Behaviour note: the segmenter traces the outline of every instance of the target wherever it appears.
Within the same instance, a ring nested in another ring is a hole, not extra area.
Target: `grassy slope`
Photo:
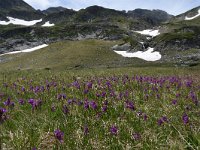
[[[42,69],[46,68],[64,70],[62,69],[83,68],[96,68],[94,67],[102,68],[119,67],[128,66],[132,66],[153,65],[159,64],[160,63],[148,63],[142,60],[135,58],[125,58],[115,53],[111,49],[111,47],[120,42],[118,41],[114,41],[92,40],[88,40],[84,41],[67,41],[55,43],[50,45],[46,48],[30,53],[24,53],[12,55],[5,55],[0,58],[7,61],[0,63],[1,71],[6,69],[10,70],[23,69]]]

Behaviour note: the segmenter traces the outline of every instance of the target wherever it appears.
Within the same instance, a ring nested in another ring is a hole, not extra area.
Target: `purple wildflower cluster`
[[[4,122],[8,117],[6,114],[7,110],[4,108],[0,108],[0,124]]]
[[[57,140],[61,143],[65,142],[64,141],[64,133],[60,130],[58,129],[54,131],[54,135]]]
[[[29,98],[28,103],[31,104],[33,110],[36,109],[41,106],[42,102],[41,100],[31,99],[30,100]]]
[[[8,120],[9,120],[8,115],[11,117],[15,115],[15,110],[21,110],[30,112],[26,114],[36,115],[33,117],[37,117],[41,112],[51,119],[52,124],[56,122],[56,128],[58,122],[62,124],[66,123],[81,128],[82,132],[82,136],[88,137],[93,132],[94,128],[104,128],[105,134],[113,138],[121,136],[121,133],[127,133],[131,140],[138,141],[142,140],[143,134],[147,128],[149,128],[154,125],[159,129],[167,128],[167,124],[176,123],[182,123],[182,129],[199,122],[193,115],[197,114],[199,106],[200,86],[196,82],[189,78],[173,76],[156,77],[148,76],[134,76],[122,75],[116,76],[112,76],[96,76],[80,79],[73,77],[73,80],[64,81],[55,77],[47,80],[36,81],[28,79],[18,80],[12,83],[4,83],[3,88],[5,92],[0,94],[0,124]],[[64,143],[64,132],[58,129],[51,134],[59,143]],[[12,96],[8,94],[12,92]]]
[[[161,117],[160,120],[159,118],[157,122],[159,126],[160,125],[161,125],[165,123],[168,123],[168,118],[165,116]]]

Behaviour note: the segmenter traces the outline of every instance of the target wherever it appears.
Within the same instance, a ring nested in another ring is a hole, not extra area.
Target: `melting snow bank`
[[[148,30],[138,31],[133,31],[144,35],[148,35],[154,37],[160,34],[159,30],[158,30],[146,29]]]
[[[12,54],[23,53],[32,52],[36,50],[38,50],[44,48],[48,46],[47,44],[42,44],[44,45],[37,46],[33,48],[23,50],[19,51],[15,51],[2,54],[0,56]]]
[[[198,14],[192,17],[187,17],[186,15],[185,20],[192,20],[200,16],[200,8],[198,11]]]
[[[36,24],[37,23],[42,21],[42,19],[39,20],[27,21],[20,19],[10,17],[6,17],[10,20],[8,22],[4,21],[0,21],[0,25],[6,25],[11,24],[18,25],[31,26]]]
[[[142,59],[148,61],[155,61],[160,60],[162,56],[161,55],[159,52],[154,52],[154,48],[150,48],[150,46],[147,50],[147,51],[142,52],[144,51],[133,52],[132,54],[132,52],[122,51],[113,51],[116,52],[118,54],[124,56],[122,57],[127,57],[131,58],[134,57]]]
[[[41,26],[45,27],[51,27],[56,25],[54,24],[50,24],[49,20],[48,22],[47,22]]]

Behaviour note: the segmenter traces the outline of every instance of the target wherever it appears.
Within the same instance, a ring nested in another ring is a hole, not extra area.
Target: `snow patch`
[[[50,24],[50,22],[48,20],[46,23],[41,26],[46,27],[51,27],[56,25],[54,24]]]
[[[160,34],[159,30],[158,30],[146,29],[148,30],[138,31],[133,31],[144,35],[148,35],[154,37]]]
[[[12,54],[23,53],[31,52],[44,48],[48,46],[47,44],[42,44],[44,45],[40,45],[33,48],[23,50],[19,51],[15,51],[2,54],[0,56]]]
[[[185,20],[192,20],[200,16],[200,8],[198,11],[198,14],[192,17],[187,17],[186,15]]]
[[[42,21],[42,19],[38,20],[27,21],[20,19],[10,17],[6,17],[10,20],[6,22],[7,21],[0,21],[0,25],[7,25],[11,24],[18,25],[31,26],[36,24],[37,23]]]
[[[133,52],[132,54],[132,52],[122,51],[113,51],[116,53],[123,56],[124,57],[132,58],[134,57],[142,59],[146,61],[155,61],[160,60],[162,56],[161,55],[160,53],[155,51],[154,53],[154,48],[149,47],[146,52],[145,50],[144,52],[142,51]]]

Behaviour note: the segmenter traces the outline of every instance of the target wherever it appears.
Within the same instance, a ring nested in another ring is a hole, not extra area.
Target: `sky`
[[[51,7],[62,6],[71,9],[77,10],[88,7],[88,6],[97,5],[109,8],[120,10],[133,10],[137,8],[150,9],[150,10],[155,9],[160,9],[166,11],[171,14],[176,15],[183,13],[195,7],[200,6],[200,0],[23,0],[32,6],[36,9],[40,9],[43,10],[49,7]]]

